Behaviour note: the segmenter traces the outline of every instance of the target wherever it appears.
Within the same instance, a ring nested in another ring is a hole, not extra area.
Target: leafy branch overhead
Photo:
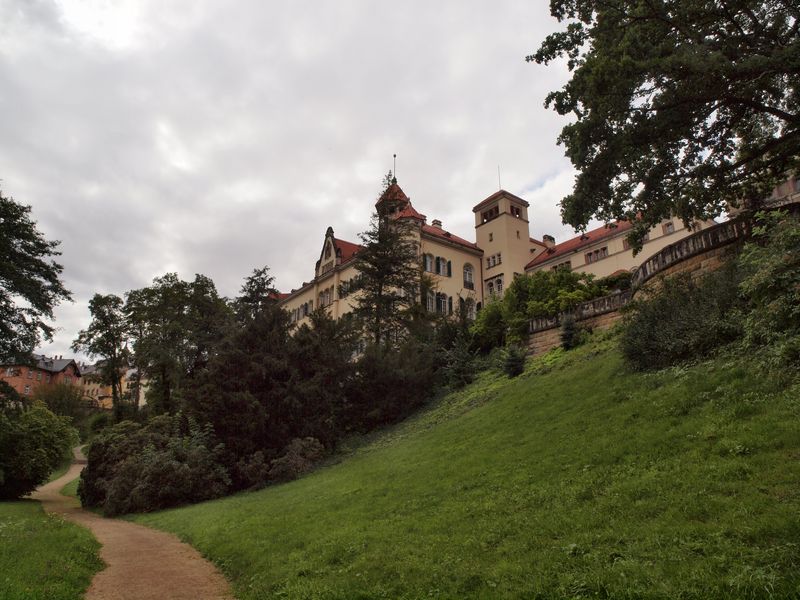
[[[674,213],[688,222],[720,214],[728,200],[756,202],[768,196],[775,184],[800,165],[800,5],[791,0],[551,0],[551,13],[566,28],[547,37],[536,53],[525,59],[545,65],[565,56],[573,76],[563,89],[549,93],[545,105],[575,119],[563,128],[559,140],[578,172],[573,192],[561,201],[564,222],[583,228],[593,216],[604,221],[642,216],[638,234]]]

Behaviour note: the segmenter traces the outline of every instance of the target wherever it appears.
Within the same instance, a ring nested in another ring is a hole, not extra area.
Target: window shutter
[[[453,313],[453,301],[452,297],[448,297],[448,314],[452,315]]]
[[[447,275],[448,277],[452,277],[452,263],[451,261],[447,261]]]

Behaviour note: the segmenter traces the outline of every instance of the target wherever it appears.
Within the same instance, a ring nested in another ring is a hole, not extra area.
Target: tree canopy
[[[545,102],[560,114],[574,116],[574,121],[564,127],[559,138],[578,173],[572,193],[561,201],[563,221],[581,229],[593,216],[605,221],[642,216],[636,232],[640,237],[648,227],[675,213],[686,221],[718,215],[727,201],[758,201],[768,196],[775,184],[800,165],[800,5],[790,0],[551,0],[551,13],[566,28],[548,36],[528,61],[546,64],[565,56],[573,76],[562,89],[549,94]]]
[[[13,361],[28,358],[33,350],[43,339],[48,340],[52,339],[53,328],[46,321],[53,318],[53,308],[62,301],[71,299],[70,294],[59,279],[63,267],[51,258],[61,254],[57,249],[59,242],[46,240],[30,216],[31,208],[20,204],[0,194],[0,360]]]

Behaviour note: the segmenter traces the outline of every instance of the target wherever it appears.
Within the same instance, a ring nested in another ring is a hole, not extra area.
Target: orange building
[[[33,365],[13,364],[0,365],[0,378],[10,384],[20,395],[29,396],[40,386],[58,383],[79,384],[81,376],[80,370],[75,360],[58,356],[50,358],[43,355],[33,355],[34,361]]]

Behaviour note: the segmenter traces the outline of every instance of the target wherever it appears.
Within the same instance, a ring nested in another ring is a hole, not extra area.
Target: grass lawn
[[[77,477],[65,485],[60,491],[61,495],[68,496],[77,497],[77,489],[80,477]]]
[[[445,397],[409,421],[350,451],[342,460],[296,482],[194,506],[135,517],[137,521],[172,531],[201,550],[232,580],[238,598],[663,598],[800,598],[800,386],[770,379],[750,366],[746,358],[723,358],[652,374],[631,373],[624,366],[613,339],[605,339],[567,354],[560,351],[533,361],[521,377],[511,380],[487,372],[465,390]]]
[[[59,517],[45,514],[39,503],[31,500],[0,502],[0,599],[5,600],[77,600],[82,598],[94,574],[103,567],[98,552],[100,545],[88,531]]]

